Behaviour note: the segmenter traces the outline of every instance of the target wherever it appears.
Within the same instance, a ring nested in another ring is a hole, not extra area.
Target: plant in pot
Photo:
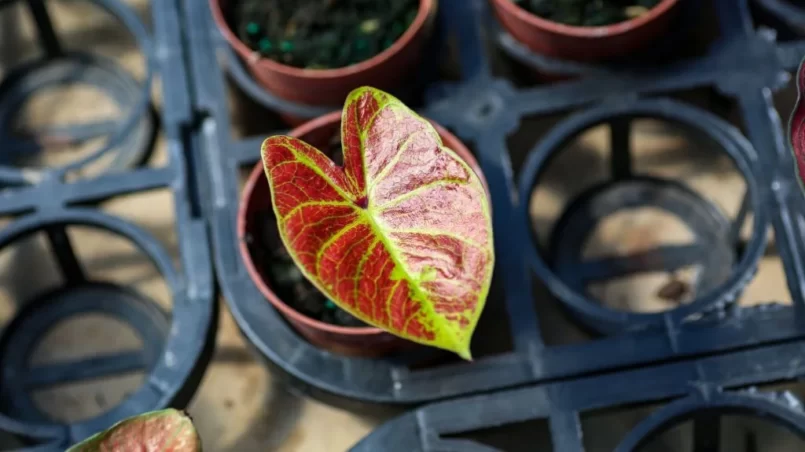
[[[173,409],[167,409],[143,414],[126,419],[114,425],[107,430],[97,434],[69,448],[66,452],[155,452],[159,451],[168,452],[202,452],[200,439],[189,416],[183,412]]]
[[[273,136],[264,141],[261,165],[255,168],[245,187],[238,222],[241,250],[250,276],[267,299],[311,342],[335,352],[363,355],[382,355],[408,341],[438,347],[470,360],[470,340],[485,302],[491,281],[494,257],[489,200],[480,170],[468,150],[449,132],[421,118],[393,96],[374,88],[359,88],[348,95],[343,112],[331,114],[303,125],[289,136]],[[340,131],[340,147],[327,146]],[[343,156],[342,165],[330,159]],[[329,150],[329,157],[315,146]]]
[[[310,105],[329,106],[341,104],[352,89],[369,84],[385,89],[394,89],[414,72],[431,31],[437,0],[210,0],[213,17],[223,36],[244,61],[257,81],[280,98]]]
[[[579,61],[598,61],[622,57],[644,48],[668,30],[677,9],[678,0],[491,0],[494,11],[503,27],[515,38],[533,51],[550,57]]]

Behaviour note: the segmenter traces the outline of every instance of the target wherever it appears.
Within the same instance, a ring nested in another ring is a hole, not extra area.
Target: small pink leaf
[[[796,80],[798,90],[797,101],[790,120],[789,129],[790,136],[789,136],[791,147],[795,161],[795,166],[797,175],[800,182],[800,187],[805,189],[805,104],[802,98],[805,93],[805,59],[797,74]]]
[[[67,452],[201,452],[201,445],[199,437],[189,416],[172,408],[160,411],[150,412],[121,421],[105,431],[89,438],[67,450]]]

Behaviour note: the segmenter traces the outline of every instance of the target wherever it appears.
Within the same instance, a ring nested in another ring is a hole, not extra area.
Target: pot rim
[[[679,0],[663,0],[644,14],[636,18],[614,24],[602,26],[577,26],[558,23],[540,17],[517,5],[512,0],[492,0],[502,9],[514,16],[519,20],[527,23],[533,27],[545,29],[553,33],[580,38],[593,39],[625,34],[633,30],[641,27],[666,13],[677,4]]]
[[[240,40],[232,31],[223,14],[222,3],[229,0],[209,0],[210,9],[217,27],[227,41],[249,64],[253,64],[262,69],[273,71],[287,76],[311,80],[334,79],[345,77],[371,69],[384,63],[396,55],[411,43],[434,15],[433,11],[437,0],[419,0],[419,6],[417,14],[409,27],[391,46],[367,60],[351,65],[340,68],[326,69],[307,69],[286,65],[263,57]]]
[[[247,246],[246,233],[248,207],[257,183],[265,176],[262,162],[258,162],[251,172],[242,192],[238,209],[236,228],[240,254],[250,278],[264,297],[284,315],[310,328],[335,334],[349,336],[359,336],[394,335],[384,330],[373,326],[361,327],[348,327],[334,325],[311,318],[297,311],[288,305],[277,296],[262,277],[253,260]],[[475,172],[489,195],[487,182],[478,163],[470,151],[457,137],[441,126],[431,121],[445,145],[458,154]],[[304,136],[317,129],[340,123],[342,116],[342,112],[337,111],[312,119],[289,132],[290,136],[299,137]],[[268,199],[268,208],[272,207]],[[453,142],[448,145],[447,141]]]

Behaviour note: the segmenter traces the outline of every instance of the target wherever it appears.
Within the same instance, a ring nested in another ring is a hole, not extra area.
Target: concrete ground
[[[380,422],[295,396],[279,386],[263,366],[252,357],[222,299],[215,356],[189,409],[204,439],[205,450],[312,452],[346,450]],[[681,179],[718,206],[728,217],[736,214],[745,187],[728,159],[713,151],[713,145],[660,122],[645,120],[635,123],[632,143],[636,152],[635,165],[639,172]],[[590,184],[606,177],[608,165],[608,129],[599,127],[581,136],[556,160],[531,202],[536,230],[544,239],[565,202]],[[89,274],[136,288],[170,309],[170,298],[155,269],[126,242],[84,227],[69,230]],[[109,17],[82,2],[55,2],[53,13],[67,46],[97,51],[117,59],[136,76],[143,75],[143,61],[129,37]],[[690,242],[691,234],[683,224],[661,212],[645,209],[611,218],[596,231],[584,252],[588,258],[639,251],[661,244]],[[37,237],[0,252],[0,331],[24,302],[33,295],[59,283],[54,263],[50,261],[43,237]],[[98,315],[59,324],[43,341],[33,362],[46,362],[140,347],[142,341],[126,326]],[[699,269],[691,267],[674,275],[655,273],[589,288],[592,293],[612,306],[639,311],[658,311],[689,300]],[[49,389],[34,394],[39,406],[57,420],[73,420],[97,414],[126,396],[142,382],[143,374],[131,375]],[[71,88],[42,94],[27,105],[19,122],[29,126],[85,121],[119,114],[113,104],[90,89]],[[166,190],[112,200],[100,208],[127,218],[151,231],[175,254],[176,245],[171,194]],[[32,29],[17,8],[0,13],[0,72],[35,53]],[[760,271],[740,302],[747,305],[773,301],[790,302],[779,260],[772,250],[762,261]],[[600,444],[610,444],[646,412],[586,420],[588,438],[600,438]],[[547,123],[543,120],[526,120],[511,147],[524,150],[534,143]],[[585,339],[574,327],[557,320],[544,329],[552,342],[566,342]],[[31,164],[56,164],[98,145],[91,143],[73,151],[53,150]],[[160,137],[151,165],[165,164],[165,141]],[[145,0],[130,1],[146,22],[151,22]],[[655,450],[685,451],[675,438]],[[670,297],[659,294],[672,280],[680,293]],[[780,98],[790,109],[791,91]],[[794,450],[786,446],[760,450]],[[731,451],[741,452],[743,446],[735,446]],[[159,103],[158,88],[154,100]]]

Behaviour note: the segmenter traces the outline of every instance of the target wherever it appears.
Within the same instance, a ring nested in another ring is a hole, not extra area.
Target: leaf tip
[[[455,351],[458,355],[458,356],[467,361],[473,361],[473,359],[471,355],[471,351],[469,346],[466,346],[462,348]]]
[[[385,91],[369,86],[362,86],[352,90],[346,98],[345,107],[357,101],[367,95],[374,97],[378,104],[382,104],[384,99],[396,99]]]

